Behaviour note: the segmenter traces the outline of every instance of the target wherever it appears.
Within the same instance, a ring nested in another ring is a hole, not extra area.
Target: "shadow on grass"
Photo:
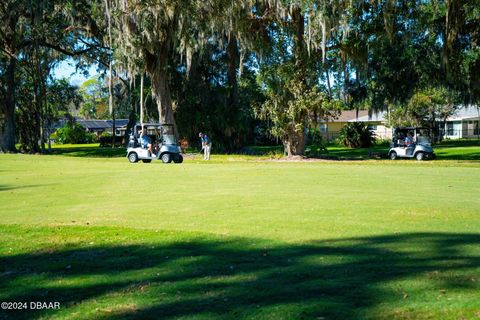
[[[437,159],[440,160],[453,160],[472,161],[476,161],[480,160],[480,149],[479,147],[479,152],[472,152],[464,154],[460,153],[455,153],[457,154],[445,152],[438,152],[437,155]]]
[[[388,145],[376,145],[369,148],[349,148],[332,144],[325,145],[327,146],[310,145],[306,146],[306,157],[314,159],[343,160],[365,160],[375,158],[386,158],[389,149]],[[245,154],[263,156],[283,156],[283,147],[279,146],[275,146],[271,147],[254,147],[246,148]]]
[[[30,188],[34,188],[46,186],[52,184],[34,184],[30,185],[13,186],[7,185],[0,185],[0,192],[4,191],[8,191],[12,190]]]
[[[67,316],[85,304],[90,311],[96,307],[96,302],[109,296],[116,296],[115,303],[108,305],[109,312],[93,311],[96,318],[121,319],[152,319],[184,317],[232,318],[339,319],[357,319],[370,310],[382,304],[403,299],[406,288],[396,291],[386,284],[395,281],[419,277],[435,290],[457,288],[474,292],[479,289],[478,283],[465,281],[464,277],[478,277],[480,256],[470,248],[480,246],[480,234],[417,233],[398,235],[325,241],[304,245],[263,246],[253,239],[237,239],[226,241],[201,239],[122,246],[104,246],[3,256],[0,260],[0,286],[4,301],[61,301],[63,315]],[[4,318],[19,319],[33,319],[51,315],[58,311],[4,312]],[[21,291],[15,288],[22,283]]]
[[[376,158],[387,158],[387,154],[390,147],[381,145],[379,146],[375,146],[368,148],[347,148],[345,147],[341,148],[337,147],[333,147],[327,148],[325,154],[331,157],[335,157],[339,160],[366,160]]]
[[[78,146],[80,147],[74,147],[62,148],[60,147],[52,149],[52,155],[61,155],[77,157],[105,157],[109,158],[114,157],[126,157],[126,149],[122,147],[123,148],[100,147],[94,146],[88,147],[84,147]]]

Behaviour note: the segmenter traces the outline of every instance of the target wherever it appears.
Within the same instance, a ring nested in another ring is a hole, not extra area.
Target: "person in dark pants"
[[[205,134],[201,132],[200,131],[199,135],[202,145],[202,149],[204,152],[204,160],[210,160],[211,142],[210,138]]]

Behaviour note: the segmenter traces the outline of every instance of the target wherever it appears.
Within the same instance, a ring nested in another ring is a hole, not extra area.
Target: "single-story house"
[[[342,112],[338,118],[333,120],[320,123],[320,131],[323,138],[329,141],[337,138],[342,127],[349,122],[363,122],[367,123],[374,133],[377,138],[384,139],[392,139],[392,128],[387,125],[389,116],[387,111],[381,111],[377,113],[369,114],[368,110],[347,110]],[[457,110],[455,114],[447,118],[445,122],[441,118],[436,121],[440,129],[440,135],[445,139],[476,138],[480,138],[480,108],[475,106],[462,106]]]
[[[392,136],[392,129],[386,126],[388,116],[386,112],[372,113],[370,116],[368,110],[348,110],[344,110],[338,118],[320,123],[320,130],[322,137],[328,141],[330,141],[337,138],[341,129],[349,122],[363,122],[367,123],[377,138],[386,139],[390,139]]]
[[[376,138],[383,139],[392,139],[392,127],[387,126],[388,120],[388,112],[383,111],[376,113],[372,113],[370,116],[368,113],[364,116],[358,117],[359,118],[349,120],[348,122],[362,122],[367,123],[369,127],[373,132]]]
[[[82,126],[89,132],[99,135],[104,132],[108,132],[112,133],[113,125],[113,120],[100,120],[94,119],[90,120],[82,119],[76,119],[77,123]],[[115,130],[117,136],[124,136],[128,123],[128,119],[115,119]]]
[[[439,121],[440,128],[444,138],[450,139],[471,138],[480,138],[480,108],[473,106],[465,106],[457,110],[455,114],[447,118],[445,124],[443,121]]]

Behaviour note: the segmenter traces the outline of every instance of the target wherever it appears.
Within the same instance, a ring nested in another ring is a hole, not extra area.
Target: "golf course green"
[[[0,310],[0,319],[386,319],[480,319],[480,160],[462,161],[447,160],[419,162],[413,160],[321,161],[292,162],[242,156],[213,156],[212,162],[202,162],[199,157],[186,159],[183,164],[141,163],[131,164],[123,157],[0,155],[0,302],[60,302],[60,309]]]

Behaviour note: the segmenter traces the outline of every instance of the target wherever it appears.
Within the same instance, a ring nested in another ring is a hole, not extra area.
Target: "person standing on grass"
[[[202,149],[204,152],[204,160],[210,160],[211,142],[210,138],[205,134],[200,132],[199,135],[202,145]]]

